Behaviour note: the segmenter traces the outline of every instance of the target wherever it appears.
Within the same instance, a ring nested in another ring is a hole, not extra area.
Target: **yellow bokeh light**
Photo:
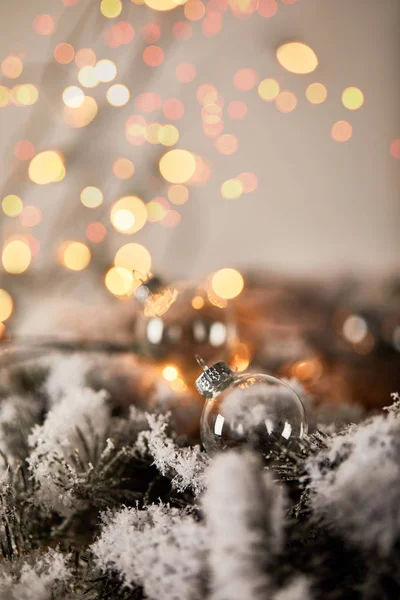
[[[16,217],[22,212],[23,208],[23,203],[20,197],[14,194],[11,194],[4,197],[2,201],[2,207],[3,211],[7,216],[12,217]]]
[[[105,280],[105,284],[107,289],[114,295],[118,297],[128,296],[132,294],[134,290],[135,286],[135,281],[132,273],[123,267],[113,267],[106,273]]]
[[[244,285],[244,281],[242,276],[239,271],[231,268],[223,268],[214,274],[211,281],[211,286],[214,293],[221,298],[227,300],[237,297],[243,289]]]
[[[75,86],[68,86],[64,91],[62,97],[63,97],[63,101],[65,105],[71,108],[77,108],[83,104],[85,96],[83,91],[79,87]]]
[[[270,101],[274,99],[278,96],[280,89],[279,83],[273,79],[269,78],[261,81],[258,87],[258,93],[261,98],[266,101]]]
[[[160,172],[166,181],[179,184],[184,183],[190,179],[194,175],[196,168],[196,160],[192,153],[188,151],[180,149],[175,149],[164,154],[160,160],[159,165]]]
[[[143,275],[147,275],[151,269],[151,256],[148,250],[142,245],[135,243],[128,243],[120,248],[117,252],[115,258],[115,267],[122,267],[130,271],[136,271]]]
[[[102,0],[100,6],[100,10],[103,15],[107,18],[114,18],[118,17],[122,10],[122,4],[121,0]]]
[[[243,184],[240,180],[236,179],[229,179],[224,182],[221,186],[221,194],[223,198],[228,199],[235,199],[239,197],[243,192]]]
[[[89,208],[95,208],[101,205],[103,201],[103,194],[100,189],[94,186],[86,186],[82,191],[80,197],[81,201],[83,205]]]
[[[63,116],[65,122],[70,126],[74,128],[80,128],[85,126],[89,124],[94,120],[96,116],[98,111],[98,107],[97,103],[95,99],[89,96],[85,96],[82,105],[76,108],[64,107],[64,111]]]
[[[173,366],[169,365],[164,368],[162,373],[164,378],[168,381],[172,382],[173,381],[177,378],[179,374],[177,369]]]
[[[195,296],[194,298],[193,296],[192,303],[191,301],[192,306],[195,310],[199,310],[204,307],[205,302],[202,296]]]
[[[298,74],[303,74],[310,73],[315,70],[318,65],[318,59],[314,51],[306,44],[299,42],[288,42],[278,47],[276,53],[277,59],[283,68],[290,72]]]
[[[116,230],[125,234],[132,234],[142,229],[146,222],[147,218],[147,211],[144,202],[139,198],[135,196],[125,196],[119,200],[113,205],[110,216],[111,222]]]
[[[325,86],[320,83],[316,82],[309,85],[306,90],[306,97],[308,101],[312,104],[320,104],[324,102],[327,97],[327,90]]]
[[[31,251],[29,245],[25,242],[21,240],[13,240],[6,244],[2,253],[2,261],[4,269],[11,274],[22,274],[27,270],[31,262]]]
[[[168,11],[173,9],[181,5],[185,4],[186,0],[149,0],[145,0],[146,5],[154,10],[159,11]]]
[[[147,204],[148,222],[157,222],[161,221],[164,217],[167,209],[160,202],[156,200],[152,200]]]
[[[91,253],[88,247],[84,243],[75,241],[71,241],[64,244],[62,248],[61,257],[62,264],[67,268],[74,271],[80,271],[85,269],[89,265],[91,258]]]
[[[15,79],[19,77],[22,73],[23,69],[23,64],[21,60],[18,56],[10,55],[4,59],[1,64],[1,71],[4,76],[11,79]]]
[[[359,88],[351,86],[345,89],[342,94],[342,102],[345,107],[350,110],[357,110],[363,105],[364,101],[364,97],[363,93]]]
[[[61,154],[53,150],[49,150],[37,154],[31,161],[29,165],[29,178],[35,183],[43,185],[62,180],[65,175],[65,166],[64,166]]]
[[[112,106],[119,107],[123,106],[129,101],[130,97],[130,93],[128,89],[125,85],[121,84],[113,84],[108,90],[106,96],[108,101]]]
[[[29,106],[34,104],[38,99],[39,95],[38,88],[33,84],[22,84],[14,87],[12,91],[12,97],[17,105],[25,106]]]
[[[0,322],[4,322],[6,320],[11,316],[13,309],[13,301],[11,296],[5,289],[0,289]]]
[[[11,99],[11,95],[9,90],[6,86],[0,85],[0,108],[3,107],[8,106],[8,103],[9,105]]]
[[[179,132],[177,128],[171,124],[163,126],[158,130],[157,135],[158,141],[165,146],[171,146],[177,143],[179,139]]]
[[[114,62],[108,59],[103,59],[98,61],[95,67],[95,71],[98,79],[101,82],[110,82],[116,77],[117,73],[117,68]]]
[[[98,76],[95,67],[87,65],[81,68],[78,73],[78,80],[83,87],[90,88],[96,87],[99,83]]]

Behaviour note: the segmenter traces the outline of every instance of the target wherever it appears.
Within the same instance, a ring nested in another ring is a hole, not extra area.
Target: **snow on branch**
[[[228,452],[217,456],[207,473],[207,490],[204,496],[203,503],[210,540],[209,566],[212,579],[212,600],[236,600],[241,597],[250,600],[265,600],[270,586],[270,580],[267,569],[273,555],[279,553],[283,543],[283,529],[284,501],[281,489],[274,484],[269,475],[263,473],[261,463],[253,454],[245,453]]]

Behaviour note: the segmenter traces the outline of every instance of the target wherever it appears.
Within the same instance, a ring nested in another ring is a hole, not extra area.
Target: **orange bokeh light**
[[[149,66],[153,67],[158,66],[163,62],[164,58],[164,51],[158,46],[153,45],[147,47],[143,52],[143,61]]]
[[[60,64],[68,64],[73,61],[75,54],[74,48],[71,44],[62,42],[55,47],[53,55],[56,61]]]
[[[103,242],[107,234],[107,230],[101,222],[92,222],[87,226],[86,231],[86,235],[89,241],[93,243],[99,243]]]
[[[25,206],[21,213],[19,217],[21,224],[26,227],[34,227],[38,225],[42,220],[42,214],[41,210],[37,207],[33,206]]]
[[[135,169],[134,164],[129,159],[125,158],[120,158],[114,161],[112,169],[114,174],[118,179],[125,180],[130,178],[133,176]]]
[[[259,0],[257,11],[259,15],[265,18],[269,18],[275,15],[278,9],[278,6],[276,0]]]
[[[46,36],[51,35],[55,32],[56,27],[54,18],[50,15],[46,14],[42,14],[34,18],[33,24],[33,29],[40,35]]]
[[[160,27],[154,23],[149,23],[143,27],[141,31],[146,43],[151,44],[155,43],[160,37]]]
[[[204,17],[206,10],[204,3],[200,0],[188,0],[184,6],[184,13],[186,18],[190,21],[199,21]]]
[[[190,63],[180,63],[176,68],[176,79],[182,83],[188,83],[194,80],[196,74],[196,70],[194,65]]]
[[[258,179],[256,175],[254,173],[250,172],[244,172],[239,175],[238,174],[237,180],[238,180],[242,183],[243,187],[243,193],[250,193],[256,190],[258,186]]]
[[[21,59],[17,56],[13,55],[9,55],[2,61],[1,66],[1,71],[4,76],[10,79],[15,79],[19,77],[22,73],[23,69],[23,64]]]
[[[173,210],[167,210],[163,218],[162,217],[161,223],[164,227],[171,228],[172,228],[178,225],[181,221],[181,216],[177,211],[172,209]]]
[[[33,158],[35,152],[33,144],[27,140],[21,140],[17,142],[14,148],[14,153],[17,158],[22,161],[29,160]]]
[[[227,110],[227,112],[229,116],[233,119],[238,120],[243,119],[246,115],[248,111],[247,106],[244,102],[240,101],[233,101],[228,105]]]
[[[280,112],[284,113],[288,113],[293,111],[297,104],[297,98],[294,93],[287,90],[282,90],[279,94],[275,100],[276,106]]]
[[[93,67],[96,63],[96,53],[92,49],[88,48],[84,48],[77,51],[75,58],[75,62],[76,66],[80,69],[84,67],[89,66]]]
[[[234,135],[230,134],[223,134],[216,138],[215,145],[218,151],[224,155],[230,155],[237,151],[239,144],[238,139]]]
[[[162,100],[160,95],[156,93],[152,92],[145,92],[140,94],[136,97],[135,102],[136,108],[146,113],[150,113],[156,111],[160,109],[162,104]]]
[[[331,129],[331,135],[334,141],[341,142],[345,142],[349,140],[352,136],[352,128],[351,124],[343,120],[341,120],[334,123]]]
[[[316,82],[309,85],[306,90],[306,97],[308,101],[312,104],[320,104],[324,102],[327,97],[327,90],[325,86],[320,83]]]
[[[171,98],[164,101],[162,107],[163,112],[166,117],[171,120],[178,120],[182,118],[184,114],[184,105],[179,99],[175,98]]]
[[[233,82],[236,88],[243,91],[248,91],[254,88],[258,81],[258,76],[255,70],[249,68],[241,69],[235,73]]]
[[[390,145],[390,149],[391,155],[395,158],[400,160],[400,139],[395,139]]]

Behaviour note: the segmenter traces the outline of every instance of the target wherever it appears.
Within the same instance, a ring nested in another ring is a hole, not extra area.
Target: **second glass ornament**
[[[307,431],[307,422],[304,407],[299,397],[289,385],[271,375],[247,373],[235,375],[225,363],[219,362],[210,367],[206,366],[203,360],[196,357],[204,371],[196,381],[196,388],[206,400],[202,415],[200,428],[202,444],[207,452],[211,453],[238,446],[247,445],[266,455],[274,444],[287,447],[294,444],[302,438]]]

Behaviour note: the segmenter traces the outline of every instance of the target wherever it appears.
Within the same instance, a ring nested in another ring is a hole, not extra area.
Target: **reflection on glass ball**
[[[227,355],[236,336],[236,330],[231,311],[226,306],[211,302],[207,294],[201,290],[187,285],[176,284],[163,287],[148,295],[143,303],[137,323],[136,332],[137,339],[146,349],[151,356],[159,360],[164,360],[178,368],[188,382],[196,375],[196,366],[193,360],[194,354],[199,353],[209,361],[213,361],[216,356]]]
[[[267,455],[269,449],[276,444],[287,447],[294,444],[303,437],[307,430],[307,425],[305,411],[300,399],[292,389],[281,381],[271,376],[260,374],[246,374],[234,377],[232,383],[217,396],[207,401],[203,410],[201,422],[201,437],[204,448],[207,452],[212,453],[222,450],[243,445],[247,445]]]

